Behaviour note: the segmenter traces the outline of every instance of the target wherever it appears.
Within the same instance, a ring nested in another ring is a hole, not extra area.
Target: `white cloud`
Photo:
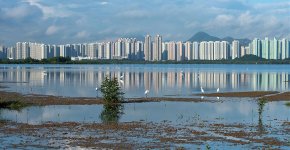
[[[106,1],[103,1],[98,4],[103,5],[108,5],[110,3]]]
[[[142,18],[147,17],[149,16],[149,12],[144,11],[140,10],[129,10],[127,11],[121,12],[117,15],[118,17],[133,18]]]
[[[43,5],[40,2],[40,0],[24,0],[24,2],[25,2],[40,9],[42,11],[43,15],[43,19],[54,18],[58,17],[61,18],[70,16],[69,13],[65,12],[62,8],[58,7],[56,8]]]
[[[85,38],[89,36],[89,33],[86,31],[81,31],[77,33],[76,38]]]
[[[27,16],[28,14],[29,16],[30,11],[27,7],[21,6],[17,7],[16,7],[8,9],[4,9],[5,16],[9,18],[15,18],[15,19],[19,18],[23,18]]]
[[[48,27],[45,34],[48,35],[52,35],[56,33],[61,29],[62,29],[62,27],[54,26],[56,25],[52,25]]]

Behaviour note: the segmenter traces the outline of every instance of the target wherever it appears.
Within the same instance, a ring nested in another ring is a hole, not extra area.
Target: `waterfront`
[[[145,148],[182,148],[189,149],[198,148],[229,149],[272,148],[285,149],[289,148],[289,121],[290,111],[289,106],[285,105],[289,100],[289,84],[288,80],[289,76],[288,65],[152,65],[0,65],[0,77],[1,91],[0,100],[13,100],[18,99],[31,105],[19,110],[0,109],[0,136],[1,148],[26,148],[30,149],[37,148],[111,148],[115,149],[122,148],[130,149]],[[95,87],[100,85],[106,75],[116,76],[125,94],[125,103],[111,107],[104,105],[101,101],[101,93],[96,93]],[[145,89],[151,89],[147,99],[144,94]],[[201,86],[205,91],[205,95],[201,94]],[[269,99],[273,93],[276,98]],[[221,92],[217,93],[216,88],[219,88]],[[249,93],[239,93],[243,91],[249,91]],[[237,92],[232,94],[224,92]],[[265,101],[259,98],[265,97]]]
[[[144,92],[146,89],[150,90],[149,97],[190,97],[201,92],[201,86],[208,93],[214,93],[218,87],[220,92],[263,91],[286,91],[290,88],[288,80],[290,76],[289,65],[211,65],[188,65],[184,64],[174,65],[156,65],[152,64],[144,65],[81,65],[18,65],[0,65],[0,80],[2,85],[11,87],[7,90],[27,94],[36,94],[60,96],[83,97],[91,97],[102,96],[94,90],[96,87],[100,87],[102,80],[108,75],[117,77],[122,88],[125,93],[125,97],[129,98],[144,97]]]

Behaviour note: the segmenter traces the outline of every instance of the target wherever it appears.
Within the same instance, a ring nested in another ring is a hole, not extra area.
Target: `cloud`
[[[162,34],[165,40],[173,40],[175,41],[186,40],[198,31],[204,31],[210,34],[221,37],[230,36],[237,38],[250,38],[268,36],[271,38],[273,36],[279,37],[283,36],[290,37],[290,6],[289,0],[281,0],[278,2],[274,0],[261,1],[237,0],[170,0],[165,3],[164,0],[100,0],[86,0],[86,2],[78,0],[63,1],[55,0],[19,0],[22,2],[8,1],[1,1],[0,16],[0,35],[11,38],[11,43],[19,41],[25,41],[30,40],[54,43],[64,42],[68,43],[84,41],[88,40],[93,41],[107,39],[113,39],[126,35]],[[45,36],[48,35],[56,35],[61,32],[60,36]],[[19,31],[24,34],[19,35]]]
[[[89,35],[90,34],[86,31],[81,31],[76,34],[76,38],[87,38]]]
[[[141,18],[148,17],[150,13],[145,11],[139,10],[130,10],[122,12],[121,12],[117,15],[118,17],[129,18]]]
[[[62,27],[54,26],[56,25],[52,25],[48,27],[45,33],[47,35],[52,35],[56,33],[61,29],[62,29]]]
[[[30,11],[28,7],[23,6],[19,6],[17,7],[16,7],[8,9],[6,9],[8,8],[4,9],[5,16],[9,18],[17,19],[26,17],[26,16],[30,15]]]
[[[103,1],[98,4],[103,5],[108,5],[110,3],[106,1]]]
[[[41,4],[40,0],[25,0],[23,1],[29,4],[29,5],[34,6],[38,8],[42,11],[43,15],[43,19],[54,18],[61,18],[70,16],[70,14],[66,12],[65,13],[62,9],[62,7],[56,7],[58,6],[52,7],[46,6],[42,4]]]

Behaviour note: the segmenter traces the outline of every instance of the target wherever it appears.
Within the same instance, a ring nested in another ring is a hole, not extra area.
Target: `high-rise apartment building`
[[[270,42],[270,57],[269,55],[270,59],[278,59],[278,48],[279,44],[277,39],[275,37],[273,41],[272,39]]]
[[[162,53],[162,36],[158,35],[157,34],[154,40],[153,55],[153,60],[158,61],[162,60],[161,59]]]
[[[199,54],[199,43],[197,42],[193,42],[192,45],[193,55],[193,59],[196,60],[200,59]]]
[[[214,44],[214,58],[212,59],[217,60],[219,60],[221,58],[220,54],[221,50],[220,47],[221,49],[220,42],[221,41],[215,41]]]
[[[266,39],[262,40],[262,51],[261,49],[262,53],[262,58],[269,59],[270,57],[269,58],[270,54],[269,56],[270,52],[270,42],[268,38],[264,38]]]
[[[254,55],[259,56],[257,57],[261,57],[261,40],[260,40],[256,38],[255,38],[252,43],[252,47],[253,49],[252,50]]]
[[[241,57],[240,56],[240,48],[239,41],[235,40],[232,42],[232,56],[231,54],[232,58],[233,59]]]
[[[190,41],[186,41],[188,42],[184,43],[185,53],[185,60],[193,60],[193,52],[192,43]]]
[[[207,48],[208,50],[207,46],[208,48],[207,42],[203,41],[201,43],[200,41],[199,52],[199,59],[202,60],[207,60],[208,58],[207,56],[208,54]]]
[[[289,41],[288,40],[284,38],[283,40],[282,38],[281,45],[281,59],[284,59],[289,58]]]
[[[183,42],[180,41],[176,43],[176,49],[177,47],[176,52],[177,50],[176,55],[177,53],[176,57],[176,60],[179,61],[183,61],[185,57],[184,49]]]
[[[152,49],[151,36],[150,35],[146,35],[145,37],[144,48],[145,60],[147,61],[151,61],[152,59]]]
[[[168,45],[168,60],[171,60],[176,61],[177,59],[177,52],[176,48],[177,50],[176,43],[174,42],[169,42]]]

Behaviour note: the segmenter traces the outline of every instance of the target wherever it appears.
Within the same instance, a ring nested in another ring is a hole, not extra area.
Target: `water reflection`
[[[106,75],[119,77],[124,76],[120,82],[124,92],[126,93],[125,97],[143,97],[146,89],[150,89],[150,94],[147,96],[182,96],[184,97],[189,96],[194,93],[200,93],[200,87],[203,87],[205,92],[215,92],[218,87],[220,92],[237,91],[249,91],[253,90],[272,91],[283,91],[289,89],[289,82],[284,82],[289,80],[289,72],[281,69],[274,71],[259,70],[259,66],[258,66],[250,71],[244,70],[243,67],[229,67],[225,65],[216,70],[209,68],[203,68],[203,66],[191,66],[183,68],[183,66],[149,65],[134,65],[138,67],[123,65],[103,65],[99,66],[87,65],[49,66],[28,66],[18,67],[14,65],[8,66],[0,70],[0,81],[4,82],[11,81],[17,82],[14,84],[9,84],[8,86],[12,87],[12,90],[25,93],[31,93],[46,94],[68,96],[83,96],[96,97],[97,95],[95,88],[96,86],[101,84]],[[275,69],[276,66],[269,66],[269,68]]]
[[[100,118],[103,123],[115,123],[119,122],[119,120],[121,116],[123,113],[123,107],[124,109],[123,105],[119,104],[106,104],[103,106],[103,110],[100,115]]]

